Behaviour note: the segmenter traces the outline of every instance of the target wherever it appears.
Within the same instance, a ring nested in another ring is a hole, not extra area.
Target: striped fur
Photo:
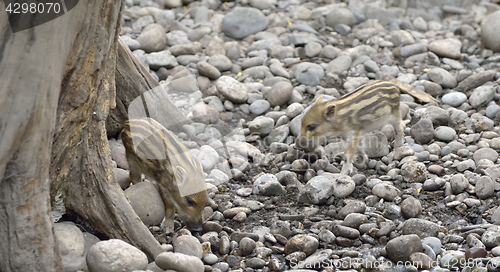
[[[206,189],[203,170],[200,162],[190,154],[183,144],[179,142],[173,134],[160,124],[151,118],[142,118],[140,119],[132,119],[126,122],[122,131],[122,138],[126,151],[127,160],[129,164],[131,181],[135,184],[141,181],[141,174],[155,181],[164,202],[166,211],[165,225],[168,232],[173,231],[173,221],[175,210],[190,229],[200,230],[202,225],[202,213],[208,199]]]
[[[301,134],[297,137],[296,146],[307,151],[311,151],[316,148],[322,137],[333,136],[343,136],[350,140],[347,151],[345,152],[346,162],[343,167],[341,173],[346,174],[352,172],[352,162],[360,140],[362,135],[372,131],[380,129],[387,124],[391,124],[394,128],[396,133],[395,147],[400,147],[403,143],[403,135],[404,125],[401,119],[400,112],[400,92],[398,87],[390,82],[378,80],[359,87],[353,91],[343,96],[338,100],[323,102],[322,96],[317,99],[314,106],[304,115],[302,122]]]

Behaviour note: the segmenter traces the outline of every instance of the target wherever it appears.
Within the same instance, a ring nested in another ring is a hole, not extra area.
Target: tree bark
[[[116,99],[116,107],[111,110],[106,122],[106,129],[109,137],[117,136],[120,132],[124,123],[129,117],[129,113],[130,105],[136,100],[134,103],[140,104],[140,109],[145,112],[134,112],[132,117],[140,117],[136,115],[152,117],[166,127],[172,130],[179,129],[181,125],[192,122],[168,99],[165,91],[151,74],[144,67],[125,44],[120,40],[118,47],[118,53],[115,80],[117,92]]]
[[[115,106],[115,73],[119,31],[123,6],[124,2],[112,2],[95,0],[95,4],[90,1],[88,9],[82,11],[87,19],[88,25],[84,26],[75,40],[69,56],[64,74],[57,113],[57,121],[54,134],[50,172],[53,181],[51,189],[51,199],[63,199],[66,209],[79,215],[100,232],[112,238],[119,238],[143,250],[152,258],[164,251],[134,211],[125,197],[112,172],[110,151],[107,140],[106,127],[106,120],[110,110]]]
[[[0,66],[0,211],[0,271],[6,272],[15,271],[63,271],[62,263],[53,233],[49,191],[50,186],[49,175],[50,155],[52,143],[52,133],[55,123],[55,116],[58,98],[64,70],[73,39],[76,34],[75,29],[79,21],[72,17],[64,15],[52,21],[36,27],[19,32],[13,33],[7,17],[4,4],[0,4]]]
[[[117,40],[124,1],[89,0],[80,2],[69,12],[47,23],[18,32],[13,33],[7,16],[0,16],[0,145],[0,271],[64,271],[53,232],[49,192],[63,199],[67,207],[87,219],[101,232],[113,238],[120,238],[142,249],[151,256],[155,256],[163,250],[134,212],[125,198],[112,173],[110,155],[105,129],[105,121],[110,109],[114,106],[115,96],[114,82]],[[0,4],[0,14],[7,14],[4,5]],[[51,189],[50,182],[51,177],[54,183]]]

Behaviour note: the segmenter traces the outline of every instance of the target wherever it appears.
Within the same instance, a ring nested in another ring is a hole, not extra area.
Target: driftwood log
[[[118,52],[115,81],[116,85],[116,107],[111,110],[106,122],[106,129],[109,137],[117,136],[120,132],[124,123],[128,119],[130,104],[138,104],[135,111],[131,113],[132,117],[151,117],[158,121],[167,128],[175,130],[179,129],[182,124],[191,122],[166,96],[166,90],[162,88],[153,76],[144,67],[125,44],[120,40],[118,47]]]

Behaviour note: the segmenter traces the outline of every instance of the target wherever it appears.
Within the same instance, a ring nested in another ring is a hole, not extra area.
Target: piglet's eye
[[[307,125],[306,129],[309,131],[313,131],[319,126],[316,124],[310,124],[308,125]]]
[[[194,206],[196,205],[195,201],[191,198],[189,197],[185,197],[186,203],[190,206]]]

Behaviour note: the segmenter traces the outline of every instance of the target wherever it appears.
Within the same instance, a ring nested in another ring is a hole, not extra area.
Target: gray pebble
[[[429,246],[433,251],[435,255],[436,254],[437,255],[441,253],[441,241],[439,238],[433,237],[427,237],[422,239],[422,244],[425,245]]]
[[[296,235],[289,239],[285,246],[284,250],[286,255],[288,255],[294,252],[300,251],[305,253],[307,257],[308,256],[314,253],[317,249],[319,245],[319,241],[315,238],[309,235]]]
[[[293,68],[295,77],[299,83],[311,86],[315,86],[319,85],[325,74],[323,68],[319,65],[312,63],[305,62],[295,65]]]
[[[292,95],[293,88],[292,83],[284,81],[280,81],[282,82],[278,82],[272,86],[271,90],[267,93],[267,99],[269,102],[271,106],[283,105],[284,104],[289,101]]]
[[[202,259],[203,254],[203,250],[200,242],[196,237],[189,235],[184,235],[177,237],[173,242],[174,252],[180,253],[188,255],[198,257],[196,258]]]
[[[481,23],[481,30],[482,34],[481,36],[483,44],[488,48],[496,52],[500,52],[500,38],[498,34],[498,28],[500,25],[500,11],[497,11],[490,14],[483,19]]]
[[[454,194],[458,194],[462,192],[466,189],[467,189],[469,185],[469,181],[468,180],[464,175],[460,174],[456,174],[451,177],[450,182],[451,187],[452,191]]]
[[[163,201],[157,189],[153,183],[147,182],[140,182],[125,189],[124,193],[131,205],[135,212],[146,226],[159,225],[162,221],[165,215],[165,211]]]
[[[159,69],[160,67],[164,67],[168,69],[172,68],[178,65],[178,63],[175,57],[167,50],[159,52],[154,52],[146,55],[147,61],[148,64],[150,68],[155,69]]]
[[[444,268],[451,268],[456,269],[460,267],[460,262],[464,263],[465,259],[465,254],[464,252],[456,251],[447,251],[447,253],[443,255],[440,261],[440,266]]]
[[[257,100],[252,103],[249,108],[250,112],[255,115],[260,115],[267,111],[270,107],[270,103],[266,100],[265,100],[259,99],[261,100]]]
[[[427,74],[430,80],[434,82],[439,84],[445,88],[452,88],[456,86],[457,82],[453,75],[451,74],[447,71],[441,68],[431,68]]]
[[[304,48],[307,57],[315,57],[319,55],[322,49],[322,45],[320,43],[316,42],[310,42],[306,44]]]
[[[197,65],[198,72],[202,75],[203,75],[211,79],[218,79],[221,75],[220,71],[214,66],[209,63],[204,61],[200,61]]]
[[[475,162],[477,163],[482,159],[487,159],[495,163],[498,158],[498,152],[491,148],[486,147],[488,148],[486,148],[482,148],[475,151],[473,157]]]
[[[341,55],[330,62],[328,63],[327,70],[326,68],[327,73],[340,73],[350,68],[351,64],[352,61],[350,57],[345,55]]]
[[[412,218],[417,217],[421,214],[422,210],[422,206],[419,200],[413,197],[407,197],[401,204],[401,209],[402,215],[406,218]]]
[[[500,232],[492,231],[486,231],[482,234],[481,239],[481,240],[486,247],[490,248],[498,246],[500,243]]]
[[[166,45],[166,31],[164,27],[158,24],[148,24],[142,31],[140,35],[136,39],[140,44],[142,49],[146,52],[155,52],[160,51],[164,49]]]
[[[375,195],[388,201],[393,201],[396,197],[401,196],[401,193],[399,189],[389,184],[383,183],[379,183],[373,187],[372,192]]]
[[[434,127],[433,129],[432,121],[428,118],[422,118],[414,125],[412,127],[410,131],[410,135],[414,138],[417,143],[425,144],[431,141],[434,137]]]
[[[448,142],[453,140],[456,136],[456,131],[453,129],[449,127],[445,126],[440,126],[436,128],[434,132],[434,137],[439,140],[446,141]]]
[[[211,253],[208,253],[203,256],[203,260],[205,264],[212,265],[218,262],[218,258],[215,254]]]
[[[407,220],[404,222],[402,229],[403,234],[407,235],[408,234],[416,234],[420,237],[422,238],[429,237],[435,237],[439,234],[440,228],[438,224],[434,223],[424,219],[416,218],[411,218]]]
[[[482,199],[486,199],[491,197],[494,193],[495,187],[494,181],[489,177],[487,176],[483,176],[478,179],[478,180],[475,187],[475,191],[478,198]]]
[[[413,161],[409,161],[409,162],[404,163],[402,167],[401,168],[401,174],[406,182],[413,183],[419,182],[420,183],[425,181],[426,179],[427,170],[425,164],[424,164],[420,162]]]
[[[84,254],[85,246],[85,239],[83,234],[81,230],[77,226],[70,222],[60,222],[54,224],[54,233],[56,238],[56,242],[62,255],[74,255],[81,256]]]
[[[326,24],[331,27],[334,27],[339,24],[344,24],[349,26],[353,26],[356,22],[356,19],[353,13],[350,9],[344,8],[336,8],[329,12],[326,16]]]
[[[123,271],[144,270],[148,264],[148,259],[145,253],[144,253],[135,247],[125,242],[118,239],[113,239],[99,242],[92,246],[87,254],[86,258],[88,270],[92,272],[103,271]],[[111,252],[114,254],[109,254]]]
[[[237,39],[241,39],[251,34],[253,34],[263,30],[267,28],[269,21],[267,17],[259,10],[255,8],[241,7],[237,7],[225,15],[221,26],[221,30],[228,36]]]
[[[404,235],[399,237],[398,237],[389,241],[386,246],[387,255],[391,260],[396,262],[399,261],[408,261],[411,254],[415,252],[421,252],[423,248],[420,239],[417,235]]]
[[[400,53],[401,56],[406,58],[407,57],[418,54],[422,53],[427,52],[427,46],[424,44],[420,43],[416,43],[416,44],[407,45],[402,47]]]
[[[436,40],[430,43],[429,46],[429,50],[433,52],[437,55],[441,57],[445,57],[453,59],[459,59],[461,55],[461,50],[462,44],[458,39],[448,38],[449,39]]]
[[[248,98],[248,91],[247,87],[239,82],[235,79],[231,77],[225,76],[221,76],[216,82],[217,88],[222,95],[226,98],[230,100],[235,103],[244,103]]]
[[[467,96],[463,93],[459,92],[451,92],[447,94],[445,94],[442,98],[442,102],[446,104],[450,105],[454,107],[457,107],[461,105],[467,100]]]
[[[463,172],[467,170],[473,171],[476,169],[476,165],[474,161],[475,160],[469,159],[458,163],[456,167],[459,172]]]
[[[183,271],[204,272],[204,267],[203,262],[199,258],[179,253],[167,252],[163,252],[165,253],[161,253],[156,257],[155,262],[158,267],[164,270],[171,269],[178,271]]]
[[[488,103],[494,98],[496,92],[496,88],[494,86],[490,85],[484,85],[475,89],[472,93],[469,98],[469,102],[472,107],[477,108],[487,104]]]

